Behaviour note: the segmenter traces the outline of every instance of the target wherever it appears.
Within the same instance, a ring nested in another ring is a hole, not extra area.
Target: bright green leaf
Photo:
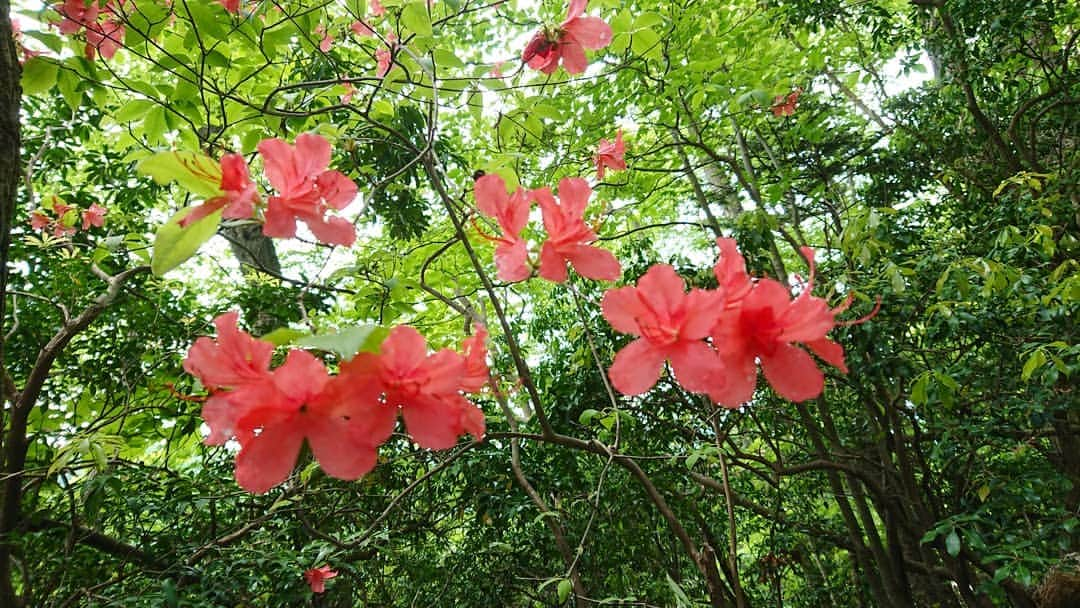
[[[201,246],[215,234],[221,219],[222,211],[219,210],[182,228],[178,224],[194,207],[188,207],[177,213],[158,229],[155,237],[151,262],[151,270],[155,275],[160,276],[175,268],[194,255]]]
[[[219,163],[204,155],[190,152],[169,151],[158,153],[140,162],[136,169],[140,173],[151,177],[160,184],[166,184],[175,181],[190,192],[205,198],[211,198],[220,195],[221,172]]]

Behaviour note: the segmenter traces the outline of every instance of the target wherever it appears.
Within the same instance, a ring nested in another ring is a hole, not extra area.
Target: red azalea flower
[[[513,194],[508,194],[504,180],[496,174],[486,174],[475,181],[474,190],[478,210],[485,215],[496,220],[504,233],[501,237],[493,238],[496,243],[495,258],[498,279],[506,281],[519,281],[528,278],[531,273],[528,263],[526,243],[520,235],[528,221],[531,200],[525,191],[519,187]]]
[[[597,17],[582,17],[588,0],[570,0],[567,17],[558,28],[545,28],[536,33],[523,51],[522,60],[532,68],[551,75],[557,68],[561,60],[568,74],[579,74],[584,72],[588,64],[584,49],[596,50],[606,47],[612,40],[612,30],[604,21]]]
[[[98,15],[94,15],[95,20],[85,22],[87,43],[85,54],[89,60],[93,60],[97,51],[106,59],[111,59],[121,47],[125,34],[125,30],[122,19],[116,4],[111,0],[101,8],[99,15],[105,18],[98,23],[97,19]],[[90,11],[84,16],[89,18]],[[123,0],[118,4],[123,5]]]
[[[340,97],[341,103],[346,104],[350,103],[352,99],[358,91],[354,85],[350,82],[342,82],[342,87],[346,90]]]
[[[624,158],[625,150],[625,145],[623,141],[621,128],[617,130],[616,138],[613,143],[601,138],[595,160],[597,171],[597,180],[603,180],[605,173],[605,169],[609,168],[617,170],[625,170],[627,165]]]
[[[288,238],[295,237],[297,220],[304,222],[319,241],[328,244],[350,246],[356,239],[354,226],[346,219],[339,217],[325,217],[328,209],[342,210],[354,200],[358,190],[356,184],[340,172],[327,169],[331,159],[331,148],[326,139],[316,134],[301,134],[296,139],[295,147],[277,138],[264,140],[257,147],[264,160],[267,179],[280,194],[269,198],[263,231],[266,236]]]
[[[59,32],[64,35],[70,35],[80,32],[87,24],[96,23],[99,9],[98,0],[93,0],[88,6],[85,0],[66,0],[54,9],[63,17],[58,26]]]
[[[313,593],[320,594],[325,592],[325,581],[337,576],[338,572],[331,569],[329,565],[325,565],[318,568],[312,568],[304,571],[303,575],[305,580]]]
[[[813,250],[804,247],[802,252],[810,264],[811,274],[809,281],[798,297],[791,299],[788,289],[773,279],[761,279],[754,283],[743,298],[728,305],[728,310],[710,332],[721,362],[719,377],[714,380],[709,397],[725,407],[738,407],[752,397],[756,382],[756,361],[760,362],[765,378],[779,395],[792,401],[800,402],[819,396],[824,387],[824,376],[809,353],[794,344],[800,343],[826,362],[846,373],[842,346],[824,337],[836,324],[835,317],[847,304],[831,310],[825,300],[811,295],[814,272]]]
[[[220,166],[222,175],[220,185],[223,194],[208,200],[194,209],[178,223],[184,227],[220,209],[224,209],[222,215],[223,219],[250,219],[254,213],[254,204],[258,197],[255,183],[251,180],[247,163],[241,154],[228,153],[221,157]]]
[[[475,387],[475,380],[470,377],[465,357],[446,348],[428,356],[424,337],[410,326],[398,326],[393,328],[381,346],[380,354],[360,353],[351,360],[341,365],[341,377],[348,377],[352,385],[374,385],[382,394],[380,416],[389,416],[391,421],[400,407],[409,436],[420,446],[431,449],[445,449],[454,446],[459,436],[467,432],[476,438],[482,438],[486,429],[482,411],[460,394],[461,389]]]
[[[802,92],[802,88],[797,88],[787,95],[780,95],[775,97],[773,106],[771,108],[772,113],[777,117],[784,116],[790,116],[794,114],[797,107],[798,99]]]
[[[92,226],[99,227],[103,227],[104,223],[104,217],[107,213],[107,209],[101,206],[96,203],[92,203],[89,207],[81,213],[82,225],[82,230],[87,230]]]
[[[32,212],[30,222],[32,230],[41,231],[47,228],[52,223],[52,219],[50,217],[39,211]]]
[[[356,383],[346,376],[329,377],[323,364],[304,350],[291,350],[282,366],[270,371],[269,366],[273,345],[256,339],[236,327],[237,313],[231,312],[214,319],[218,330],[217,341],[201,338],[192,346],[184,363],[185,369],[215,391],[203,407],[202,415],[211,432],[204,442],[208,444],[221,444],[234,436],[241,446],[236,462],[235,478],[241,487],[253,493],[263,493],[286,479],[294,466],[304,440],[327,475],[346,480],[357,479],[376,465],[376,449],[392,434],[394,416],[379,415],[387,408],[379,406],[375,384]]]
[[[366,37],[373,37],[375,34],[371,27],[362,21],[358,20],[351,24],[350,28],[357,36]]]
[[[488,333],[485,327],[479,324],[474,324],[475,334],[463,340],[462,353],[465,359],[465,373],[460,386],[461,390],[466,393],[478,393],[487,385],[490,379],[490,371],[486,361],[487,352],[486,341]]]
[[[621,267],[615,256],[608,251],[590,244],[598,237],[585,223],[583,217],[587,203],[592,191],[587,182],[579,178],[567,178],[559,182],[559,196],[561,202],[557,202],[547,187],[532,191],[542,210],[544,225],[549,238],[543,243],[540,256],[539,276],[560,284],[567,279],[567,262],[571,263],[579,274],[585,277],[598,280],[617,280],[621,274]]]
[[[321,24],[316,27],[315,32],[318,36],[321,36],[321,40],[319,46],[320,51],[327,54],[331,49],[333,44],[334,38],[328,31],[325,25]]]
[[[377,77],[382,78],[389,72],[392,66],[392,61],[393,55],[390,49],[381,47],[374,52],[377,60],[377,68],[376,73]]]
[[[670,361],[675,377],[683,387],[692,392],[708,392],[716,363],[716,354],[704,340],[723,312],[723,292],[694,289],[686,294],[684,281],[670,265],[657,264],[651,267],[639,280],[636,287],[629,286],[607,291],[602,300],[602,313],[615,330],[640,337],[617,353],[609,372],[612,385],[623,394],[636,395],[648,391],[658,380],[665,361]]]

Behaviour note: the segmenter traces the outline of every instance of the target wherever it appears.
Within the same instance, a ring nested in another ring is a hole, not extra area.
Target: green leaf
[[[267,341],[277,346],[282,346],[293,343],[298,339],[310,335],[306,332],[286,327],[282,327],[274,330],[260,337],[261,340]]]
[[[1037,369],[1041,367],[1046,363],[1047,359],[1045,352],[1041,349],[1035,349],[1023,365],[1021,376],[1022,380],[1028,381]]]
[[[155,275],[160,276],[177,267],[195,254],[201,246],[215,234],[221,219],[222,211],[218,210],[203,218],[181,228],[179,223],[194,207],[188,207],[177,213],[158,229],[155,238],[151,263],[151,270]]]
[[[134,121],[141,119],[156,105],[154,102],[144,99],[133,99],[121,107],[113,116],[114,120],[118,123],[122,123]]]
[[[388,329],[375,325],[363,325],[346,329],[337,333],[314,335],[301,338],[295,340],[296,345],[333,352],[338,355],[344,360],[350,359],[359,352],[377,352],[388,333]]]
[[[557,588],[557,597],[560,604],[566,602],[569,597],[572,590],[572,585],[570,581],[566,579],[563,579],[559,581]]]
[[[959,553],[961,548],[961,540],[956,530],[954,528],[946,538],[945,541],[946,550],[950,556],[956,557]]]
[[[433,33],[431,21],[426,6],[423,2],[412,2],[404,7],[401,14],[401,22],[405,28],[414,32],[419,36],[424,37],[430,37]]]
[[[579,416],[579,422],[581,425],[588,426],[592,421],[600,412],[594,409],[585,409]]]
[[[51,90],[57,82],[58,66],[53,60],[43,57],[32,57],[24,64],[22,72],[21,85],[24,95],[37,95]]]
[[[645,12],[636,17],[633,22],[633,29],[642,29],[651,28],[664,22],[664,18],[660,14],[653,12]]]
[[[170,151],[158,153],[140,162],[136,168],[137,172],[151,177],[160,184],[166,184],[175,181],[194,194],[207,198],[218,196],[222,193],[220,188],[221,172],[219,163],[204,155],[190,152]]]

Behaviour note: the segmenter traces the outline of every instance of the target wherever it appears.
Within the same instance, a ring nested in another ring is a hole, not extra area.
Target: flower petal
[[[608,250],[589,245],[580,244],[571,246],[565,250],[566,255],[576,271],[582,276],[590,279],[614,281],[619,279],[622,271],[620,263],[614,255]]]
[[[573,21],[582,15],[587,5],[588,0],[570,0],[566,22]]]
[[[647,340],[639,339],[630,343],[618,352],[609,371],[609,377],[615,389],[626,395],[636,395],[644,393],[654,386],[661,374],[665,357],[663,352],[653,348]]]
[[[425,394],[436,396],[451,394],[456,394],[465,375],[466,364],[465,359],[461,354],[449,349],[443,349],[427,357],[416,371],[417,375],[423,374],[424,383],[421,389]]]
[[[588,201],[592,194],[592,190],[587,181],[581,178],[565,178],[559,181],[559,204],[564,215],[571,220],[583,220]]]
[[[718,368],[710,381],[709,396],[715,402],[727,408],[736,408],[747,402],[752,398],[756,386],[757,368],[753,355],[748,353],[744,356],[727,356],[721,355]]]
[[[724,313],[724,297],[721,292],[712,290],[704,290],[695,288],[688,293],[684,301],[684,310],[685,317],[680,334],[682,338],[690,340],[698,340],[705,337],[716,324]]]
[[[559,47],[562,57],[563,66],[567,72],[572,75],[581,74],[585,72],[588,65],[588,61],[584,51],[584,47],[574,38],[567,36],[559,43]]]
[[[287,479],[295,464],[304,437],[303,430],[291,420],[265,427],[259,435],[250,439],[243,447],[237,456],[235,474],[237,483],[247,491],[257,494],[263,493]]]
[[[538,273],[541,277],[556,283],[562,283],[566,281],[568,277],[568,272],[566,266],[566,259],[560,254],[555,246],[549,241],[545,241],[541,248],[539,268]]]
[[[295,152],[294,161],[297,173],[305,177],[313,178],[326,170],[330,163],[331,157],[331,147],[327,139],[320,135],[312,133],[304,133],[297,136],[295,140]]]
[[[281,197],[274,196],[269,198],[265,215],[265,221],[263,227],[263,234],[269,237],[280,238],[293,238],[296,234],[296,217],[288,207],[287,201]]]
[[[344,418],[312,416],[308,424],[307,439],[313,453],[321,468],[330,476],[344,480],[355,480],[372,470],[376,466],[378,444],[363,434],[357,432]]]
[[[703,341],[685,341],[678,344],[667,353],[676,379],[687,391],[699,393],[707,393],[711,387],[713,378],[719,362],[716,352]]]
[[[380,352],[384,368],[388,373],[399,376],[407,376],[423,364],[427,356],[426,341],[422,335],[413,327],[405,325],[400,325],[391,329],[387,337],[381,345]]]
[[[319,191],[329,207],[338,210],[343,209],[354,201],[358,192],[358,187],[352,180],[339,171],[330,170],[322,172],[318,177],[316,183]]]
[[[824,361],[837,368],[844,373],[848,373],[848,369],[845,363],[844,350],[841,345],[827,338],[823,338],[819,340],[813,340],[805,342],[805,345],[815,354]]]
[[[349,247],[356,241],[356,233],[355,226],[345,218],[337,217],[329,217],[318,219],[304,218],[305,223],[319,242],[329,245],[337,245]]]
[[[495,249],[494,258],[497,270],[497,277],[503,281],[514,282],[527,279],[531,274],[531,269],[528,264],[528,254],[525,241],[518,238],[510,239],[505,237]]]
[[[564,30],[584,48],[595,50],[604,48],[612,42],[613,32],[610,26],[599,17],[580,17],[565,25]]]
[[[607,290],[601,302],[602,314],[612,327],[622,333],[640,335],[640,330],[637,319],[648,313],[647,307],[643,306],[638,294],[637,288],[630,286]]]
[[[472,405],[459,395],[448,395],[439,399],[420,399],[402,408],[403,417],[410,437],[421,447],[438,450],[450,448],[456,444],[458,437],[464,432],[464,407]]]
[[[681,313],[685,297],[685,282],[672,266],[665,264],[653,264],[638,281],[637,288],[645,302],[655,313],[665,321],[671,320]]]
[[[777,393],[786,399],[796,402],[800,402],[820,396],[824,385],[824,376],[810,355],[801,349],[789,344],[779,344],[771,355],[760,354],[761,366],[767,380]]]
[[[497,218],[509,197],[504,179],[497,174],[484,174],[474,182],[474,195],[478,210],[485,215],[492,218]]]

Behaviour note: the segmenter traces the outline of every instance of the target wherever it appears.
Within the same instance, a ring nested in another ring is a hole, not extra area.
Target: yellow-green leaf
[[[160,276],[177,267],[195,254],[201,246],[215,234],[221,219],[222,211],[218,210],[182,228],[179,223],[194,207],[188,207],[177,213],[158,229],[155,238],[151,263],[151,270],[155,275]]]

